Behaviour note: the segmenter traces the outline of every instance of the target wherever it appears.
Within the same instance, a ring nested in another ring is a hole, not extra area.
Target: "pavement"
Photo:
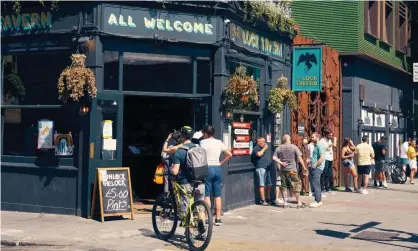
[[[214,228],[212,240],[207,250],[225,251],[292,250],[334,251],[347,250],[386,250],[407,251],[418,250],[418,186],[389,184],[389,189],[369,189],[369,195],[339,192],[323,199],[324,205],[319,209],[297,209],[293,207],[284,209],[279,207],[254,205],[226,212],[223,218],[224,225]],[[19,250],[44,251],[63,250],[96,251],[126,251],[130,250],[141,251],[162,251],[187,250],[187,244],[180,240],[184,229],[178,228],[175,236],[168,243],[155,238],[152,226],[150,214],[136,214],[134,220],[127,219],[111,220],[104,223],[74,216],[43,214],[1,211],[1,238],[2,250]],[[303,197],[303,202],[312,203],[313,197]]]

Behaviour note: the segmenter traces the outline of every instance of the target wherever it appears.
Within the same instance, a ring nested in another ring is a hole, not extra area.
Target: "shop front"
[[[28,121],[23,129],[28,131],[32,124],[39,130],[39,121],[46,120],[54,122],[54,127],[62,134],[71,132],[74,143],[73,158],[57,157],[55,153],[34,148],[33,169],[50,173],[43,179],[40,174],[30,173],[26,166],[16,160],[10,160],[6,172],[12,172],[16,180],[22,177],[29,179],[26,183],[36,194],[31,197],[44,195],[43,199],[32,203],[23,188],[18,189],[20,198],[10,197],[10,206],[5,208],[8,202],[2,199],[2,207],[9,210],[42,211],[86,215],[89,210],[96,167],[129,167],[131,171],[132,188],[135,201],[147,202],[155,198],[162,188],[152,182],[155,169],[159,163],[162,144],[170,133],[184,125],[188,125],[199,131],[205,124],[211,124],[217,129],[215,137],[219,138],[233,150],[235,155],[224,169],[224,210],[230,209],[254,203],[255,198],[254,171],[249,154],[258,136],[267,137],[271,150],[275,127],[280,127],[280,131],[289,129],[286,113],[282,116],[284,123],[273,124],[273,117],[267,112],[265,103],[270,89],[281,75],[290,77],[290,40],[272,32],[260,31],[235,16],[229,16],[228,3],[214,15],[213,6],[176,7],[171,5],[164,9],[157,5],[119,5],[97,2],[78,14],[84,17],[81,23],[76,22],[71,25],[78,27],[68,39],[71,43],[74,36],[81,46],[69,48],[64,58],[68,60],[71,53],[75,53],[77,48],[87,54],[86,65],[93,70],[96,79],[97,97],[86,101],[63,104],[57,99],[56,93],[49,94],[54,106],[73,111],[73,118],[70,112],[62,112],[59,119],[48,113]],[[256,82],[259,104],[255,106],[226,110],[222,106],[223,91],[238,68],[245,68],[248,76]],[[66,66],[52,63],[47,71],[40,76],[51,76],[50,82],[40,81],[54,89],[60,72]],[[68,202],[72,197],[75,203],[65,207],[75,209],[59,211],[60,206],[57,201],[47,196],[46,190]],[[10,189],[12,183],[3,178],[5,171],[2,163],[2,196]],[[13,137],[9,132],[14,131],[16,127],[5,120],[2,130],[8,137]],[[2,105],[2,116],[18,107]],[[41,158],[55,162],[39,166]],[[33,55],[26,47],[22,55]],[[23,139],[14,141],[17,146],[22,146]],[[73,179],[62,176],[67,172],[71,173]],[[73,167],[73,171],[62,171],[64,167]],[[51,74],[51,68],[57,68],[58,74]],[[1,157],[3,162],[7,155],[4,150]],[[39,139],[39,133],[33,133],[33,137]],[[2,51],[7,46],[2,43]],[[54,142],[51,147],[58,148]],[[72,196],[67,195],[71,190]]]

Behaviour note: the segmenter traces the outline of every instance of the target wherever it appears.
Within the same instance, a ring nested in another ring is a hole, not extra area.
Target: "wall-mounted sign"
[[[250,136],[246,135],[248,136],[236,135],[236,137],[235,137],[237,142],[249,142],[250,140]]]
[[[298,136],[304,136],[305,134],[305,124],[301,122],[298,122]]]
[[[46,120],[42,120],[38,122],[38,141],[37,148],[40,149],[49,149],[54,148],[53,145],[53,121]]]
[[[249,130],[247,129],[235,129],[234,132],[236,135],[249,135]]]
[[[251,128],[251,124],[249,123],[233,122],[232,125],[233,128],[250,129]]]
[[[154,38],[170,40],[198,42],[203,43],[214,43],[216,40],[216,19],[205,16],[201,16],[156,10],[150,10],[134,9],[126,7],[115,7],[105,6],[104,9],[103,31],[107,33],[125,35],[135,37]]]
[[[52,24],[52,17],[51,12],[42,12],[11,14],[1,15],[1,22],[2,32],[10,32],[27,31],[34,30],[47,29],[51,28]]]
[[[232,124],[232,128],[234,128],[233,133],[233,142],[232,147],[233,147],[232,151],[233,155],[248,155],[251,153],[252,149],[252,145],[250,133],[251,125],[251,123],[240,121],[242,122],[233,122]],[[242,118],[243,120],[243,115]]]
[[[321,91],[322,83],[322,47],[302,47],[298,48],[293,48],[293,62],[292,91]]]
[[[235,44],[255,50],[275,57],[279,57],[279,58],[283,57],[283,44],[277,41],[275,41],[249,30],[244,29],[236,24],[230,23],[230,33],[231,39],[233,39]]]
[[[418,82],[418,61],[417,63],[413,63],[413,82]]]
[[[250,153],[250,149],[233,149],[232,152],[232,154],[236,156],[241,155],[249,155]]]
[[[55,149],[55,155],[60,156],[69,156],[73,155],[73,150],[74,146],[73,145],[73,141],[71,132],[68,134],[59,134],[55,133],[54,135]]]

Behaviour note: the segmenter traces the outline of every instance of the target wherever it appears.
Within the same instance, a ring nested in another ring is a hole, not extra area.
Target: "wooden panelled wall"
[[[341,161],[340,153],[342,141],[342,103],[341,99],[342,95],[341,70],[338,51],[322,44],[323,53],[322,64],[322,90],[320,93],[314,92],[298,92],[298,99],[299,107],[297,111],[292,113],[292,140],[301,150],[305,150],[302,144],[303,136],[298,136],[298,122],[304,123],[305,127],[305,136],[310,136],[313,132],[317,132],[322,135],[324,130],[327,129],[333,133],[334,137],[337,137],[337,146],[334,150],[333,175],[334,179],[334,185],[341,185],[340,179]],[[303,45],[310,46],[317,44],[316,42],[298,34],[293,40],[294,46],[299,46]]]

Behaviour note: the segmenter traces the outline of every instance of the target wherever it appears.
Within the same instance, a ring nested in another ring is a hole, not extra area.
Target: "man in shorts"
[[[386,136],[382,136],[378,142],[373,143],[373,148],[375,156],[375,164],[374,169],[375,173],[374,186],[376,189],[378,186],[377,181],[379,181],[379,188],[387,188],[386,176],[385,176],[384,172],[385,158],[387,149],[387,145],[386,144],[387,138]]]
[[[400,160],[402,165],[403,171],[406,172],[406,169],[409,164],[408,156],[407,155],[408,149],[410,145],[412,139],[411,138],[407,138],[407,139],[401,146]]]
[[[369,180],[369,176],[371,169],[372,162],[375,156],[374,155],[374,151],[372,147],[368,142],[369,140],[368,136],[363,136],[362,139],[362,143],[356,146],[356,151],[358,170],[358,176],[359,192],[362,194],[368,194],[368,193],[367,189]],[[362,180],[364,176],[364,180],[363,187],[362,186],[361,188]]]
[[[272,184],[269,170],[271,162],[267,155],[268,146],[266,143],[264,138],[261,137],[257,139],[257,145],[255,146],[251,155],[251,159],[256,168],[256,177],[258,181],[259,188],[260,202],[261,205],[267,205],[270,200],[270,195]]]
[[[301,152],[296,145],[292,145],[290,135],[286,134],[283,137],[283,144],[279,145],[276,149],[274,153],[273,159],[276,163],[280,165],[280,175],[281,183],[280,187],[285,207],[288,205],[286,200],[287,194],[287,190],[290,189],[294,192],[297,200],[297,204],[298,208],[303,207],[302,203],[300,199],[300,195],[302,184],[298,174],[298,169],[297,162],[302,166],[303,170],[306,170],[305,164]]]

